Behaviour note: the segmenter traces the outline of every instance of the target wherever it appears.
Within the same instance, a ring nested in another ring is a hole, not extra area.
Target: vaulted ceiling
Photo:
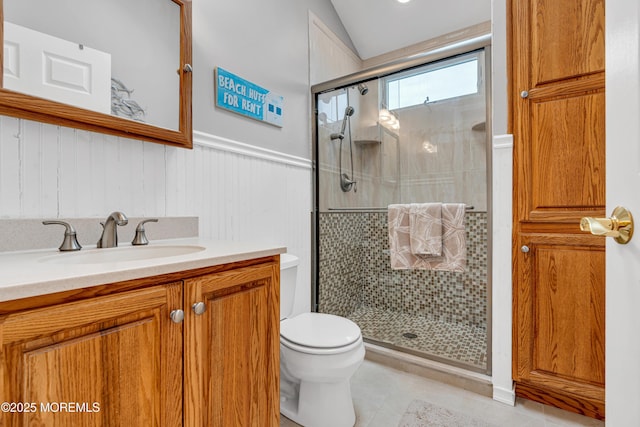
[[[400,3],[396,0],[331,0],[333,5],[361,58],[366,59],[405,47],[490,20],[491,14],[491,0],[412,0],[407,3]]]

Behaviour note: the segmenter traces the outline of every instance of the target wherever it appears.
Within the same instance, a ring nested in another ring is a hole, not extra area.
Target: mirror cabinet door
[[[0,114],[161,143],[192,148],[191,99],[191,0],[93,0],[1,0],[4,50],[2,55],[3,73],[0,91]]]

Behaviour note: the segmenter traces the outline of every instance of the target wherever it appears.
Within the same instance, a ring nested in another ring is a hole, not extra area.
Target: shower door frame
[[[403,59],[317,84],[311,87],[312,99],[312,179],[313,209],[311,213],[312,229],[311,244],[311,282],[312,286],[311,299],[311,310],[317,312],[319,308],[318,296],[319,292],[319,224],[320,200],[318,188],[319,180],[318,115],[317,98],[319,94],[347,88],[370,80],[383,78],[400,72],[426,65],[430,63],[479,50],[483,50],[485,55],[484,62],[486,117],[486,125],[487,205],[487,338],[487,360],[486,371],[481,372],[490,376],[492,371],[492,217],[492,187],[491,183],[492,171],[492,120],[491,108],[492,104],[491,53],[491,34],[483,35],[442,47]],[[401,347],[390,346],[393,349],[408,354],[416,354]],[[478,371],[470,367],[463,367],[473,371]],[[459,365],[451,362],[452,367]],[[366,338],[365,341],[376,342]],[[437,357],[432,360],[441,361]]]

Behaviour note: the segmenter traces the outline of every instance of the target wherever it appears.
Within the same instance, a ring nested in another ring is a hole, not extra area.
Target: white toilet
[[[355,414],[351,396],[349,380],[364,359],[365,351],[360,329],[356,324],[348,319],[334,315],[318,313],[303,313],[291,318],[286,318],[292,313],[295,293],[298,258],[289,254],[281,254],[280,355],[280,387],[280,412],[288,418],[306,427],[352,427],[355,423]]]

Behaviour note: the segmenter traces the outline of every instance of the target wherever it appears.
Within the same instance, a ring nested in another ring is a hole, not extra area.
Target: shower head
[[[368,92],[368,88],[366,84],[365,83],[361,83],[357,85],[357,87],[361,95],[366,95]]]
[[[347,122],[348,118],[354,114],[355,110],[352,106],[346,106],[345,111],[341,129],[340,134],[344,137]]]

